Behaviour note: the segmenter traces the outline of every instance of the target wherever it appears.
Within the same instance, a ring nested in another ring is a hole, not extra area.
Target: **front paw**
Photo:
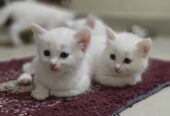
[[[131,81],[129,85],[133,86],[142,81],[142,78],[140,77],[136,77],[135,79]]]
[[[43,100],[47,98],[48,98],[49,94],[50,93],[43,91],[45,92],[33,90],[31,93],[31,96],[37,100]]]

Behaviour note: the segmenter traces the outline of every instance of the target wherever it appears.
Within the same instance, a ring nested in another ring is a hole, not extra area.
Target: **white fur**
[[[66,28],[58,28],[53,30],[46,32],[38,37],[37,36],[35,42],[36,40],[38,51],[38,55],[35,59],[30,66],[34,66],[35,70],[34,71],[35,75],[34,80],[35,88],[32,92],[31,94],[34,98],[39,100],[47,98],[50,95],[62,97],[73,96],[78,95],[84,92],[89,88],[90,84],[90,67],[89,63],[88,50],[87,53],[82,52],[80,48],[75,44],[76,39],[74,37],[76,31]],[[63,51],[70,53],[69,57],[67,59],[63,59],[59,58],[59,54]],[[50,70],[49,65],[51,63],[57,64],[57,69],[58,67],[59,71],[54,71]],[[50,50],[52,56],[50,57],[45,57],[42,52],[46,49]],[[29,74],[29,69],[28,72]]]
[[[89,64],[93,65],[90,67],[93,67],[95,59],[95,58],[100,56],[105,46],[106,42],[106,26],[104,22],[102,20],[91,15],[90,14],[87,18],[83,18],[75,20],[67,20],[66,22],[66,26],[67,26],[78,31],[84,28],[87,28],[91,30],[91,35],[90,44],[89,44],[87,56],[91,57],[89,58],[91,63]],[[34,73],[36,69],[35,65],[34,64],[36,63],[27,63],[23,65],[23,72],[25,72],[29,74],[34,74]],[[94,23],[94,27],[93,28],[88,24],[89,20],[93,22],[91,23]],[[37,58],[36,58],[32,61],[35,62],[36,62]],[[93,69],[94,68],[90,69],[93,70]]]
[[[144,56],[142,55],[137,46],[137,43],[144,40],[133,34],[123,32],[116,34],[115,32],[111,32],[111,29],[110,31],[107,36],[112,38],[108,38],[107,43],[107,45],[104,50],[100,58],[99,56],[96,60],[95,73],[95,80],[101,84],[109,86],[114,86],[121,87],[129,85],[134,85],[142,80],[141,75],[144,72],[148,65],[148,57],[149,53]],[[123,63],[123,62],[126,57],[132,59],[132,62],[129,64]],[[116,59],[115,60],[111,60],[110,58],[110,54],[114,54],[116,55]],[[115,71],[115,67],[119,67],[119,73]],[[109,35],[110,32],[113,35]]]
[[[87,27],[91,28],[91,31],[92,35],[97,35],[95,36],[100,35],[105,35],[105,28],[106,24],[100,19],[99,18],[92,15],[88,15],[86,18],[82,18],[74,20],[67,20],[65,23],[67,24],[65,25],[76,30],[79,30],[83,28]],[[94,25],[94,27],[91,26]]]
[[[60,8],[46,5],[42,3],[37,2],[25,1],[21,1],[19,2],[14,2],[6,6],[1,10],[0,15],[0,26],[2,26],[6,20],[10,17],[14,20],[13,24],[9,27],[10,36],[12,40],[13,44],[17,46],[21,44],[21,41],[19,35],[21,31],[28,29],[30,29],[32,23],[35,23],[47,29],[51,29],[56,27],[62,24],[65,20],[72,19],[74,16],[74,14],[70,11],[65,10]]]
[[[93,23],[95,23],[94,29],[93,27],[92,29],[88,24],[89,16],[85,19],[80,19],[73,21],[72,19],[72,25],[66,25],[78,31],[84,28],[89,27],[89,29],[91,29],[91,37],[89,46],[86,55],[87,58],[88,56],[90,67],[91,76],[94,72],[93,71],[95,61],[93,60],[96,60],[96,57],[100,56],[105,46],[106,42],[105,25],[102,21],[97,19],[93,17],[92,16]],[[28,73],[26,74],[34,75],[36,71],[38,63],[38,56],[34,58],[32,62],[27,63],[23,65],[23,72]],[[23,79],[25,83],[28,83],[30,82],[28,77],[28,79],[27,78],[22,75],[18,78],[17,83],[24,84],[23,81]],[[79,25],[80,26],[75,26],[75,25]],[[26,81],[28,80],[28,82]],[[80,20],[82,21],[79,21]]]
[[[21,75],[20,76],[17,80],[18,84],[20,84],[23,85],[21,84],[25,85],[33,83],[32,82],[32,76],[29,74],[25,73]]]
[[[36,62],[38,62],[38,57],[35,57],[32,61],[32,62],[25,63],[22,68],[23,72],[28,73],[26,74],[34,75],[36,70]]]
[[[94,72],[93,71],[94,65],[96,58],[97,57],[99,56],[104,48],[106,42],[105,25],[102,21],[98,20],[97,21],[94,17],[93,21],[94,19],[95,24],[94,28],[91,28],[91,38],[89,46],[86,53],[86,60],[88,59],[88,63],[87,61],[84,62],[85,68],[83,65],[83,67],[80,72],[82,72],[79,74],[84,76],[82,77],[84,77],[92,76]],[[44,66],[36,67],[36,65],[40,65],[36,62],[38,62],[38,58],[36,57],[33,61],[32,63],[25,64],[23,68],[24,72],[31,74],[34,74],[36,69],[39,69]],[[73,26],[71,27],[79,31],[80,30],[83,28],[88,27],[90,26],[86,23],[88,21],[88,17],[87,19],[83,19],[85,20],[81,22],[83,23],[79,25],[82,25],[78,27],[79,28]],[[67,92],[65,93],[61,92],[60,95],[58,92],[56,96],[66,96]],[[68,37],[69,33],[66,31],[68,30],[62,30],[66,33],[65,36],[67,35]],[[87,74],[83,75],[84,71],[89,74],[88,76],[86,75]],[[62,39],[62,42],[67,43],[67,41]],[[75,94],[78,93],[75,91],[71,91]],[[77,21],[74,21],[75,24],[72,25],[76,25]],[[62,85],[68,85],[62,83]],[[40,70],[42,71],[41,72],[46,72],[44,71]],[[59,37],[57,36],[57,38],[61,38]],[[75,64],[76,65],[77,65],[76,61]],[[46,74],[50,74],[49,73],[45,73]],[[53,82],[55,81],[50,80]],[[43,47],[45,47],[44,44]],[[41,75],[44,75],[44,73],[43,74]],[[66,81],[65,83],[67,83]],[[83,84],[82,86],[84,86]],[[70,74],[69,75],[70,77]]]
[[[83,28],[88,27],[91,31],[91,38],[89,50],[89,54],[91,58],[90,63],[91,67],[91,71],[94,73],[93,71],[96,59],[96,58],[100,57],[103,50],[106,44],[106,29],[107,25],[100,19],[97,17],[92,15],[88,15],[86,18],[82,18],[75,20],[70,20],[66,21],[66,24],[67,26],[72,28],[76,30],[79,30]],[[92,26],[93,25],[95,26]]]

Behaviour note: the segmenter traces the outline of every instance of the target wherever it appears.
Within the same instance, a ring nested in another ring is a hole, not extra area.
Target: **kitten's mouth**
[[[122,71],[120,70],[116,70],[114,69],[112,70],[115,76],[116,75],[119,76],[117,75],[122,75]]]
[[[59,69],[58,70],[57,65],[50,64],[50,66],[49,64],[50,70],[55,71],[57,71],[58,73]]]
[[[120,74],[122,72],[119,70],[113,70],[117,73]]]

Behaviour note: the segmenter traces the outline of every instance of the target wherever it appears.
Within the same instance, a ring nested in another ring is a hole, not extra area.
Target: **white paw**
[[[134,85],[135,85],[143,80],[142,79],[141,77],[135,77],[135,79],[131,81],[129,85],[133,86]]]
[[[140,76],[136,78],[136,82],[138,83],[142,81],[142,77]]]
[[[84,90],[69,90],[65,91],[51,91],[50,95],[52,95],[58,97],[67,97],[76,96],[86,91]]]
[[[17,80],[17,84],[26,85],[27,84],[31,84],[32,82],[32,76],[29,74],[27,74],[25,73],[21,75]]]
[[[45,92],[33,90],[31,93],[31,96],[37,100],[42,100],[46,99],[49,95],[49,93],[47,92]]]
[[[133,86],[137,84],[137,82],[135,81],[133,81],[128,84],[131,86]]]

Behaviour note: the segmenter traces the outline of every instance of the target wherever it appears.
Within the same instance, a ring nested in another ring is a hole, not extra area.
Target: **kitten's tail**
[[[33,80],[31,75],[25,73],[23,74],[16,80],[8,81],[0,84],[0,91],[3,92],[18,93],[23,93],[30,92],[32,91],[34,87],[33,84]]]

